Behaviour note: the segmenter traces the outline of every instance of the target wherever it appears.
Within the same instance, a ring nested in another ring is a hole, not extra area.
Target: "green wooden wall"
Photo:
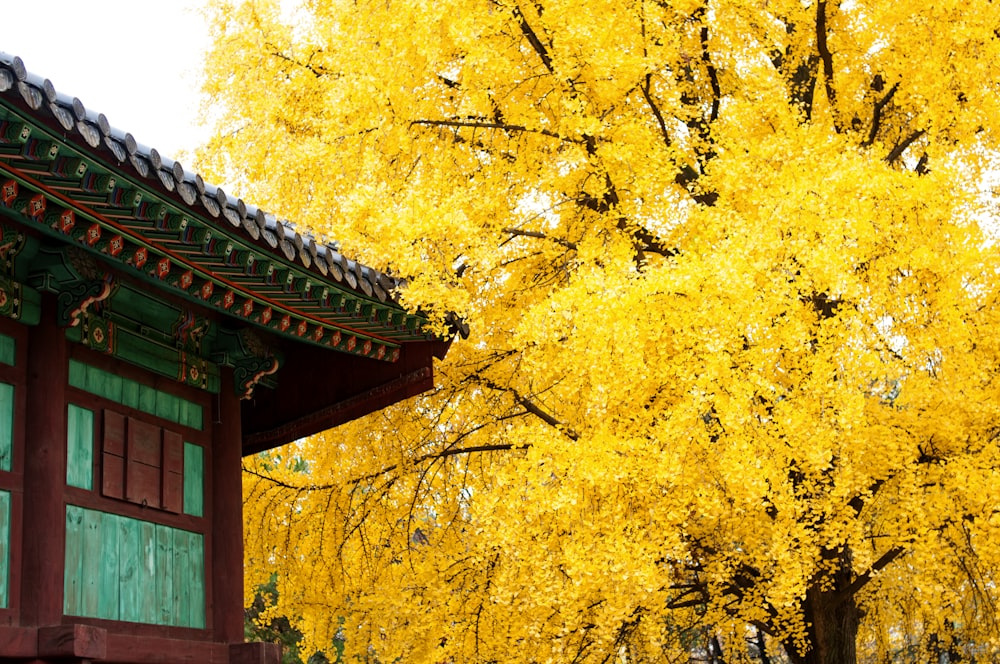
[[[115,402],[182,425],[200,430],[203,428],[203,410],[201,405],[123,377],[117,374],[94,367],[75,360],[70,360],[69,371],[69,385]]]
[[[15,389],[13,385],[0,382],[0,470],[8,471],[12,469],[14,415],[14,403]]]
[[[11,336],[0,334],[0,363],[6,364],[11,366],[15,365],[15,354],[16,348],[15,341]]]
[[[205,576],[203,535],[192,532],[122,516],[69,505],[66,514],[66,549],[64,583],[64,613],[68,615],[162,625],[205,628]]]
[[[184,479],[183,498],[183,509],[185,514],[199,517],[203,517],[204,466],[203,450],[200,446],[185,442],[184,447],[184,466],[183,475]]]
[[[8,608],[9,582],[10,548],[11,514],[11,497],[9,491],[0,491],[0,608]]]
[[[89,490],[93,490],[94,419],[93,411],[68,403],[67,412],[67,460],[66,481],[67,485]]]

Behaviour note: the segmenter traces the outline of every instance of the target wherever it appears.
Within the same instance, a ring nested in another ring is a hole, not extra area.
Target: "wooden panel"
[[[4,364],[12,366],[15,365],[16,351],[16,343],[14,338],[4,334],[0,334],[0,361]]]
[[[184,513],[199,517],[203,516],[204,498],[204,465],[203,450],[200,446],[189,443],[184,443],[183,504]]]
[[[101,513],[93,510],[83,510],[82,529],[83,533],[81,596],[78,615],[85,616],[96,616],[99,612],[99,597],[103,585],[100,573],[103,568],[104,550],[102,538],[103,533]]]
[[[128,418],[128,444],[127,457],[130,462],[136,462],[155,467],[159,467],[161,463],[161,428],[134,418]]]
[[[99,570],[100,584],[96,617],[105,619],[118,620],[120,613],[120,559],[119,524],[120,516],[108,513],[101,513],[101,537],[104,548]]]
[[[83,603],[83,576],[84,572],[83,561],[83,515],[85,510],[68,504],[66,508],[66,532],[63,598],[64,596],[64,614],[77,616],[81,615]]]
[[[10,471],[12,467],[14,418],[14,386],[6,383],[0,383],[0,470]]]
[[[139,521],[122,517],[119,521],[119,577],[120,591],[119,604],[120,608],[119,615],[120,620],[136,622],[139,620],[139,596],[142,589],[139,584],[140,544]]]
[[[11,497],[9,492],[0,490],[0,608],[7,608],[9,604],[10,550],[11,520]]]
[[[163,468],[165,472],[183,473],[184,469],[184,450],[183,439],[180,434],[171,431],[163,430]]]
[[[156,595],[156,525],[149,522],[138,522],[140,555],[138,567],[139,591],[137,613],[137,622],[159,624],[159,605]]]
[[[188,538],[190,569],[188,580],[190,584],[190,616],[187,625],[196,628],[204,628],[206,611],[205,602],[205,581],[204,548],[203,536],[196,533],[187,533]]]
[[[180,418],[180,399],[174,395],[163,392],[158,392],[155,407],[155,415],[173,422],[178,422]]]
[[[131,502],[158,509],[161,507],[160,501],[161,491],[161,468],[153,466],[149,466],[129,459],[126,465],[126,498]]]
[[[124,415],[111,410],[105,409],[103,412],[103,422],[104,426],[103,435],[103,451],[121,457],[125,457],[126,437],[125,429],[126,427],[126,419]]]
[[[188,547],[188,532],[175,529],[173,533],[173,605],[172,609],[174,624],[188,627],[191,623],[191,568],[190,553]]]
[[[145,521],[70,505],[67,509],[67,527],[64,596],[66,615],[170,626],[204,628],[206,605],[204,538],[199,534]]]
[[[183,498],[184,494],[184,476],[180,473],[164,472],[162,476],[162,486],[161,509],[178,514],[182,511],[184,504]]]
[[[156,577],[155,591],[157,603],[157,616],[156,623],[167,625],[174,624],[173,605],[173,570],[173,534],[175,530],[166,526],[156,525],[156,551],[155,555]]]
[[[203,409],[201,405],[186,399],[105,370],[71,359],[69,363],[69,384],[73,387],[83,390],[112,401],[182,425],[202,430],[203,426]]]
[[[67,456],[66,483],[71,486],[89,490],[93,489],[94,420],[93,411],[69,403],[67,411]]]
[[[107,497],[119,499],[124,499],[125,495],[124,491],[125,475],[125,459],[108,453],[104,453],[102,459],[102,494]]]

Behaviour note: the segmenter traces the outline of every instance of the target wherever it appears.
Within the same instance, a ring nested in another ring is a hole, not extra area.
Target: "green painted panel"
[[[13,385],[0,382],[0,470],[10,471],[12,467],[14,419],[14,397],[15,389]]]
[[[120,606],[119,527],[119,517],[113,514],[101,513],[101,540],[104,548],[99,570],[100,584],[98,590],[97,614],[93,617],[115,620],[119,619]]]
[[[16,347],[15,340],[11,337],[6,335],[0,334],[0,363],[6,364],[11,366],[15,365],[16,357]]]
[[[180,422],[180,405],[181,399],[171,394],[161,393],[158,397],[155,407],[157,416],[175,422]]]
[[[142,589],[139,582],[140,544],[139,522],[135,519],[120,517],[119,522],[119,586],[120,590],[119,605],[119,620],[138,622],[140,617],[139,595]]]
[[[175,530],[173,534],[173,576],[174,580],[173,589],[173,617],[177,625],[186,626],[191,625],[191,605],[192,601],[190,580],[191,576],[191,568],[190,553],[188,547],[188,535],[186,531]]]
[[[67,415],[67,462],[66,481],[68,485],[92,491],[93,485],[94,423],[93,411],[69,403]]]
[[[102,534],[102,520],[100,511],[84,510],[82,517],[83,544],[82,551],[82,561],[93,561],[99,564],[104,560]],[[79,606],[79,615],[96,616],[99,612],[99,599],[102,580],[100,576],[100,569],[85,569],[81,581],[81,594]]]
[[[203,410],[200,405],[184,400],[180,400],[181,415],[180,424],[200,430],[203,428]]]
[[[168,625],[173,623],[173,540],[175,529],[157,524],[155,533],[156,541],[156,552],[155,556],[157,613],[155,623]]]
[[[203,450],[200,446],[185,442],[184,447],[184,484],[183,509],[185,514],[199,517],[203,516],[204,500],[204,455]]]
[[[82,586],[84,569],[83,564],[83,517],[84,509],[70,505],[69,504],[66,509],[66,536],[64,574],[64,613],[68,615],[81,615],[83,602],[82,597]]]
[[[71,386],[87,391],[93,394],[164,419],[200,430],[203,426],[203,409],[201,405],[98,368],[70,359],[69,382]]]
[[[123,382],[122,399],[122,404],[135,409],[139,409],[140,384],[134,381],[129,380]]]
[[[202,535],[158,524],[69,505],[67,509],[66,554],[64,581],[64,613],[71,615],[154,624],[205,628],[205,576],[204,543]]]
[[[203,536],[196,533],[187,533],[189,550],[190,572],[187,581],[190,586],[190,614],[187,626],[197,628],[205,628],[205,581]]]
[[[6,491],[0,491],[0,608],[8,608],[9,584],[10,546],[10,493]]]
[[[151,522],[138,522],[140,555],[138,567],[138,573],[140,593],[138,597],[137,622],[159,624],[159,608],[156,593],[156,525]]]

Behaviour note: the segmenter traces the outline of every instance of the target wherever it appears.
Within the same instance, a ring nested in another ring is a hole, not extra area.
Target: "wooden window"
[[[104,425],[102,452],[102,495],[111,498],[122,499],[148,507],[175,513],[183,512],[201,517],[203,472],[200,446],[185,443],[180,434],[133,417],[128,417],[106,408],[103,413]]]

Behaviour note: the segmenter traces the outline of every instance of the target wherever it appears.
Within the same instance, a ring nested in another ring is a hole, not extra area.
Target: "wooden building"
[[[448,343],[425,335],[422,319],[403,310],[392,298],[398,281],[344,257],[337,250],[238,200],[109,125],[106,119],[27,71],[20,59],[0,53],[0,662],[276,663],[276,646],[243,643],[241,457],[329,428],[432,387],[432,357],[444,355]]]

